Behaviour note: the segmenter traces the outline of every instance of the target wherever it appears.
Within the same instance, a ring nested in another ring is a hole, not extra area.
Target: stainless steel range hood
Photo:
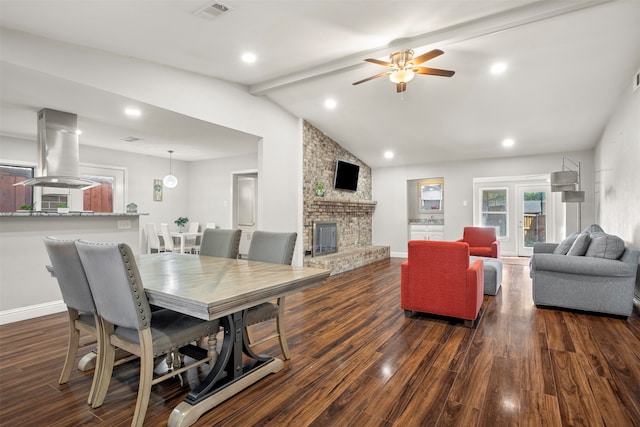
[[[79,166],[79,143],[77,131],[77,115],[70,113],[45,108],[39,111],[37,116],[38,120],[37,128],[38,146],[38,164],[35,177],[16,184],[17,185],[79,189],[83,190],[100,185],[99,183],[80,177]]]

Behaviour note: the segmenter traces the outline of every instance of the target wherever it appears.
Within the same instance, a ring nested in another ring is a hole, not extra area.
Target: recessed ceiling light
[[[392,159],[394,157],[394,153],[391,151],[387,151],[384,153],[384,157],[388,159]]]
[[[327,109],[334,109],[337,105],[336,101],[333,99],[327,99],[324,104]]]
[[[514,140],[510,138],[507,138],[502,141],[502,145],[505,147],[511,147],[513,146],[515,142]]]
[[[77,134],[75,135],[80,135],[82,134],[82,130],[78,129],[76,129],[75,133]]]
[[[248,52],[246,53],[244,53],[241,58],[243,62],[248,63],[253,63],[255,62],[257,58],[255,54]]]
[[[141,112],[139,109],[135,108],[126,108],[125,110],[125,114],[128,116],[133,117],[137,117],[141,116]]]
[[[503,62],[497,62],[499,63],[495,63],[492,65],[490,70],[492,74],[496,75],[501,74],[505,72],[507,68],[507,64]]]

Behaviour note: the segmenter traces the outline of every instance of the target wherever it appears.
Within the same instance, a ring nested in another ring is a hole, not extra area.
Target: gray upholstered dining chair
[[[224,229],[205,229],[202,236],[199,253],[201,255],[211,256],[237,259],[239,252],[239,246],[241,234],[241,230],[237,229],[228,230]]]
[[[266,302],[254,307],[248,309],[245,319],[245,331],[250,345],[256,345],[278,336],[284,359],[289,359],[290,355],[285,332],[285,322],[284,318],[285,302],[284,296],[277,299],[276,303],[270,302]],[[248,256],[249,260],[290,265],[292,261],[297,235],[295,232],[276,232],[256,231],[252,233]],[[249,332],[248,327],[255,324],[276,318],[276,324],[277,328],[276,333],[258,341],[254,341]]]
[[[64,384],[69,381],[72,369],[76,359],[79,347],[80,333],[85,333],[97,339],[96,322],[96,310],[90,288],[76,248],[74,240],[63,240],[48,236],[44,238],[44,243],[52,265],[46,267],[57,280],[64,302],[67,306],[69,330],[69,338],[65,362],[59,380],[59,384]],[[87,401],[91,404],[95,393],[97,377],[94,370],[94,377]]]
[[[208,362],[216,363],[215,339],[209,339],[209,356],[153,379],[154,361],[155,357],[175,352],[185,346],[206,336],[215,337],[219,329],[219,320],[206,321],[165,309],[151,312],[134,255],[129,246],[123,243],[96,243],[79,240],[76,245],[93,296],[97,311],[98,342],[102,352],[97,366],[99,377],[92,407],[96,408],[102,405],[110,382],[114,363],[114,351],[116,346],[124,349],[140,357],[140,378],[137,399],[131,426],[142,426],[147,409],[152,385],[170,378],[186,370]]]

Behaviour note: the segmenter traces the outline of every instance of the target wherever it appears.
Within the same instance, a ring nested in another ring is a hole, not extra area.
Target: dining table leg
[[[168,427],[187,427],[196,422],[203,414],[244,389],[270,374],[283,370],[284,364],[282,360],[274,357],[256,354],[250,349],[244,326],[244,318],[245,310],[221,318],[224,334],[222,349],[214,365],[208,374],[171,413],[168,422]],[[250,363],[243,364],[243,353],[251,359]]]

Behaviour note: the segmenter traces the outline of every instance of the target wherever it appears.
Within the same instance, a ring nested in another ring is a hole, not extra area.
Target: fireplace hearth
[[[338,252],[338,244],[337,221],[313,221],[312,256],[314,257]]]

